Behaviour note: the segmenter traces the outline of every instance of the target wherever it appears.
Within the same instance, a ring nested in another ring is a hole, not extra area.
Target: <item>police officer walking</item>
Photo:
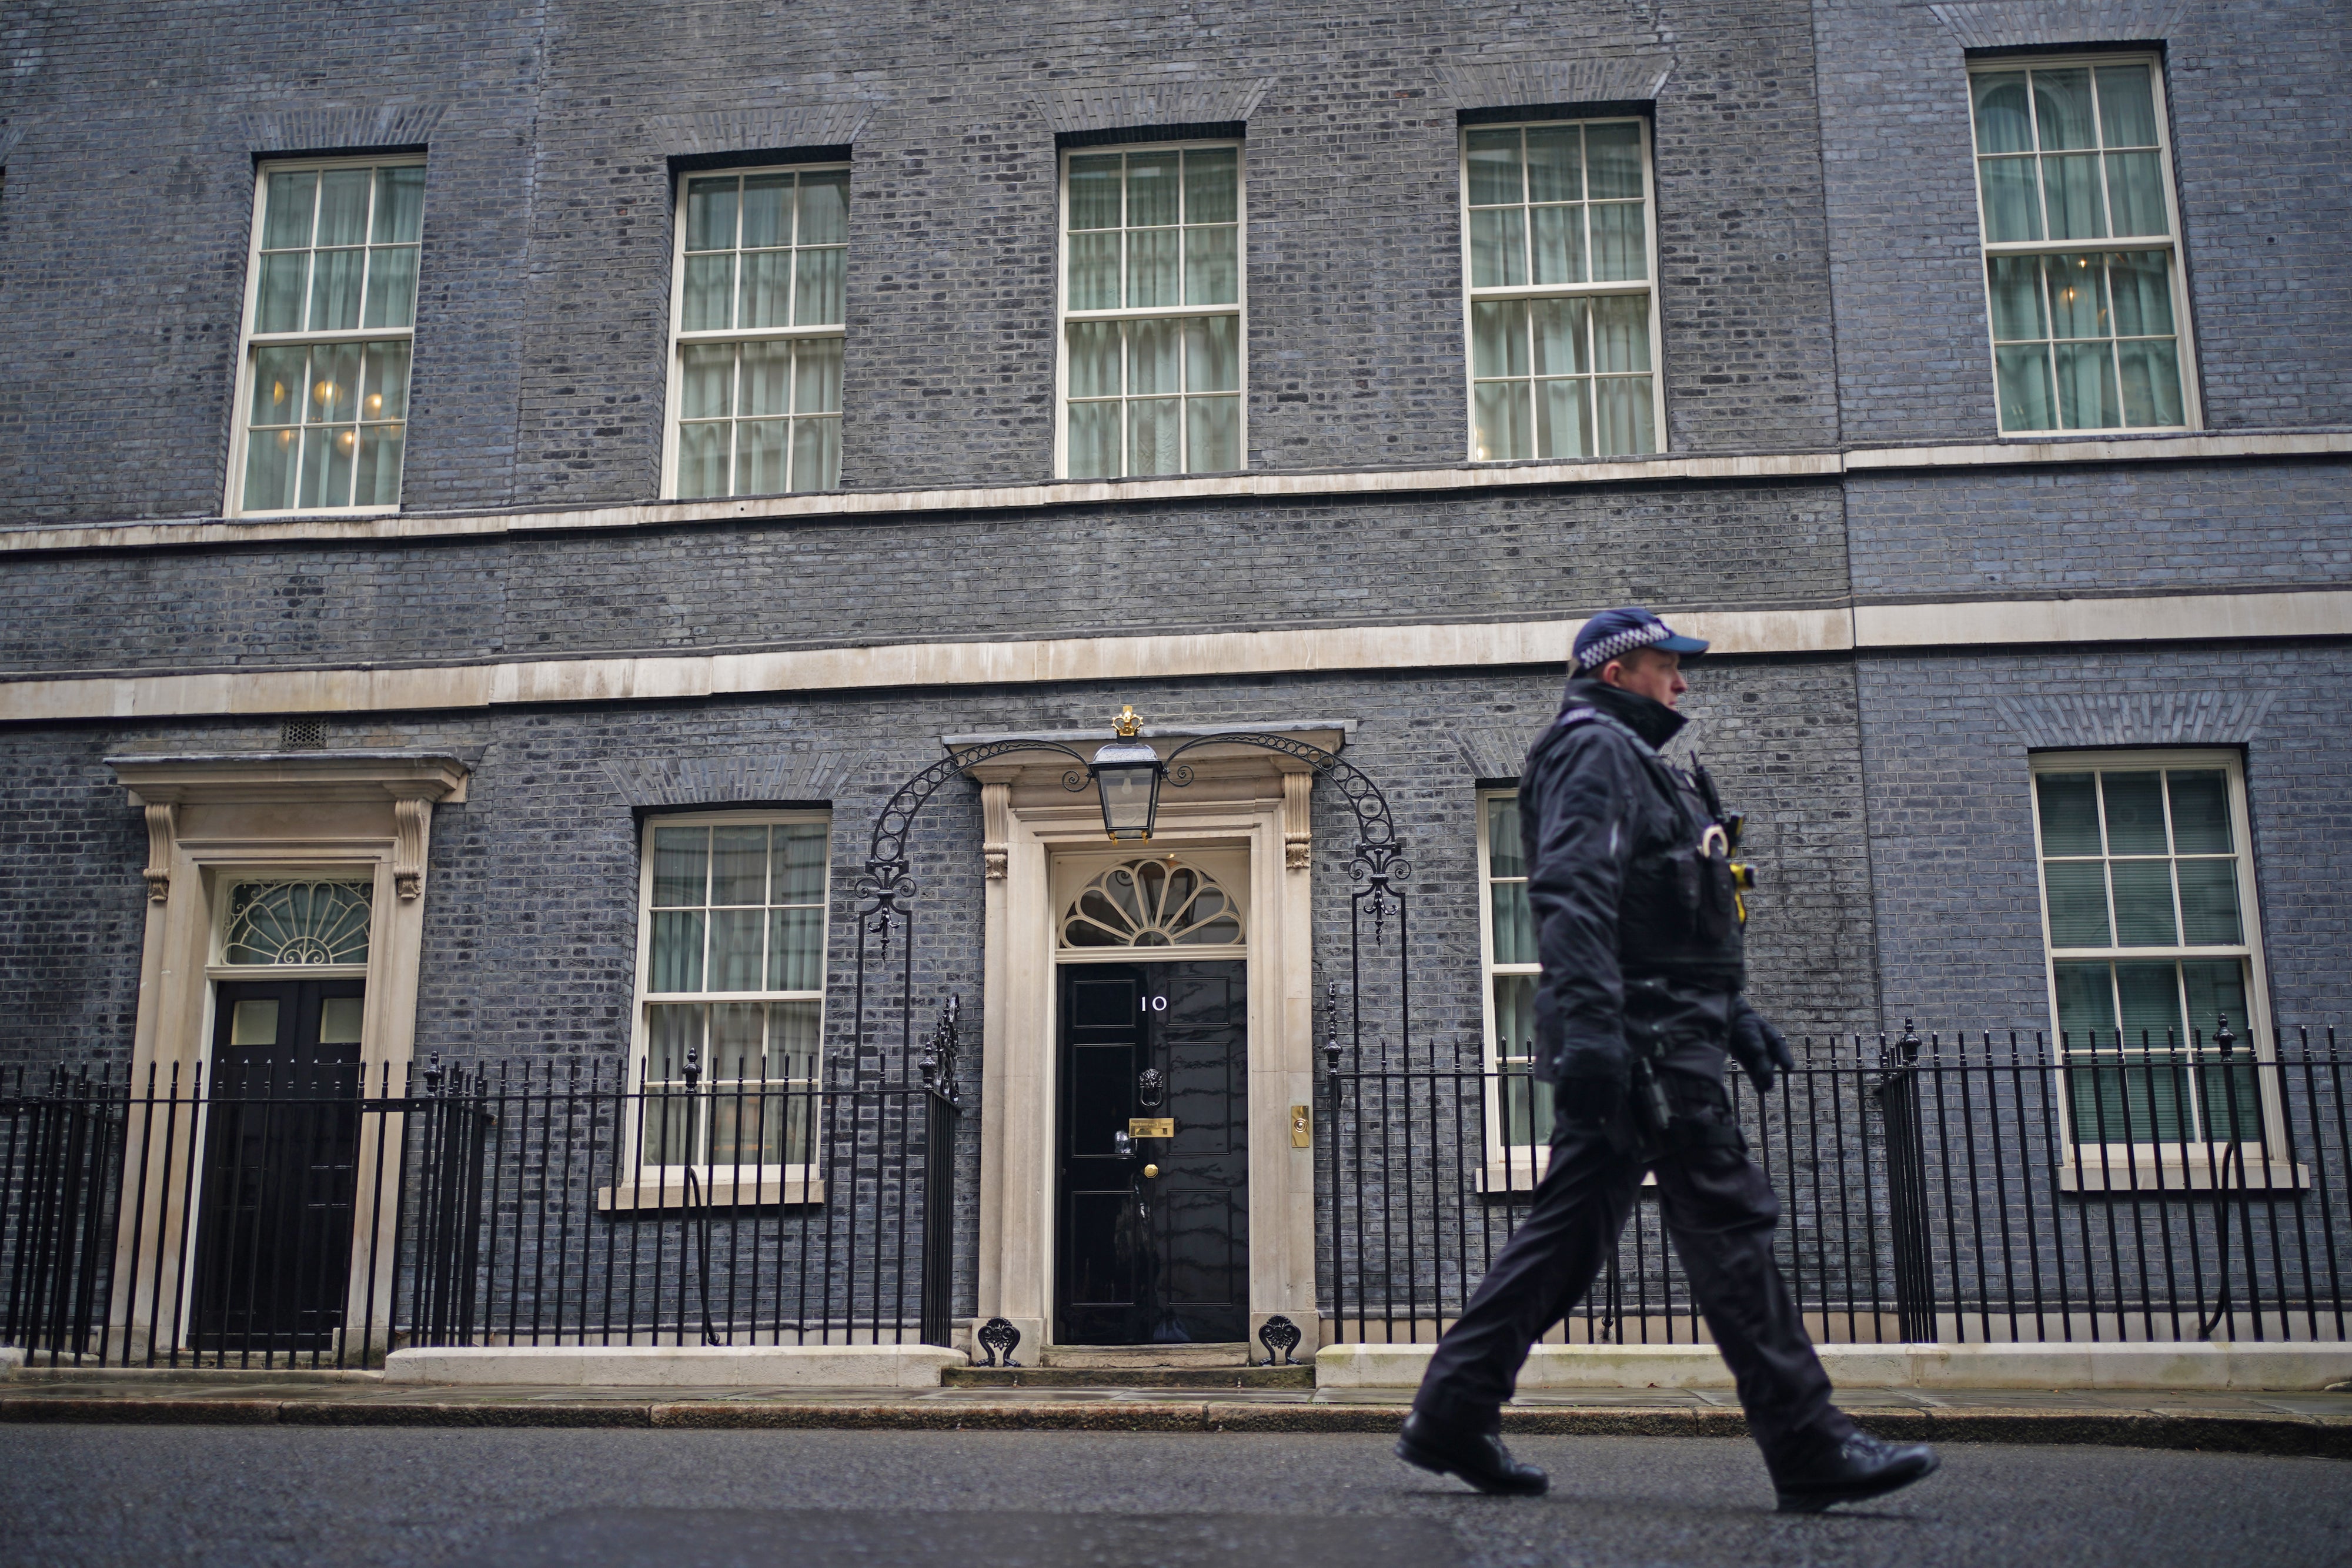
[[[1671,768],[1658,753],[1686,722],[1674,709],[1686,687],[1679,664],[1708,645],[1675,633],[1646,609],[1622,608],[1593,617],[1579,632],[1562,713],[1529,752],[1520,787],[1520,818],[1542,973],[1536,1002],[1536,1075],[1554,1087],[1555,1127],[1549,1162],[1529,1211],[1433,1355],[1395,1450],[1407,1462],[1496,1493],[1542,1493],[1545,1472],[1513,1458],[1499,1438],[1499,1412],[1533,1343],[1582,1299],[1619,1239],[1644,1170],[1654,1173],[1664,1222],[1736,1387],[1785,1511],[1811,1511],[1893,1490],[1933,1472],[1939,1460],[1927,1446],[1892,1447],[1859,1431],[1840,1409],[1769,1247],[1779,1203],[1734,1121],[1722,1079],[1730,1055],[1762,1092],[1794,1064],[1783,1038],[1744,1000],[1743,914],[1732,860],[1739,820],[1725,818],[1705,770]]]

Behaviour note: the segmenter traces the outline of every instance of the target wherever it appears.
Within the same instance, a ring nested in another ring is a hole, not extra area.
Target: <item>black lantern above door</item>
[[[1115,841],[1140,842],[1150,841],[1155,822],[1160,789],[1167,770],[1154,748],[1139,740],[1140,720],[1130,706],[1124,706],[1115,724],[1116,739],[1098,749],[1087,770],[1097,782],[1107,834]]]

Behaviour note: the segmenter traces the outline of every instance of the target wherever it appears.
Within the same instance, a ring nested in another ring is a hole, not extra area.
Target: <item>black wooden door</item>
[[[1066,966],[1060,975],[1059,1293],[1056,1340],[1065,1343],[1234,1343],[1245,1340],[1248,1318],[1246,986],[1243,962]],[[1171,1120],[1172,1136],[1137,1135],[1136,1123]]]
[[[197,1232],[194,1333],[198,1349],[236,1354],[331,1347],[331,1336],[342,1326],[349,1278],[359,1126],[362,979],[220,983],[217,992]]]

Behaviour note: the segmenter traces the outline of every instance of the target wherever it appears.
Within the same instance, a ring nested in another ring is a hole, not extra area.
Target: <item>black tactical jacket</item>
[[[1560,716],[1530,750],[1520,786],[1522,835],[1542,977],[1536,1001],[1536,1076],[1553,1083],[1625,1079],[1636,1045],[1656,1055],[1697,1056],[1671,1065],[1710,1073],[1721,1071],[1723,1049],[1745,977],[1743,943],[1727,854],[1693,778],[1655,756],[1685,722],[1664,704],[1587,678],[1570,682]]]

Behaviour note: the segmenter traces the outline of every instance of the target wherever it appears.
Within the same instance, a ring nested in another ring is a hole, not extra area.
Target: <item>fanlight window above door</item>
[[[290,881],[242,883],[232,888],[224,940],[224,959],[227,964],[279,966],[362,965],[368,963],[372,888],[365,883]]]
[[[1136,860],[1108,868],[1086,884],[1062,917],[1060,935],[1062,946],[1077,948],[1232,946],[1243,944],[1244,936],[1239,906],[1219,884],[1197,868],[1162,859]]]

